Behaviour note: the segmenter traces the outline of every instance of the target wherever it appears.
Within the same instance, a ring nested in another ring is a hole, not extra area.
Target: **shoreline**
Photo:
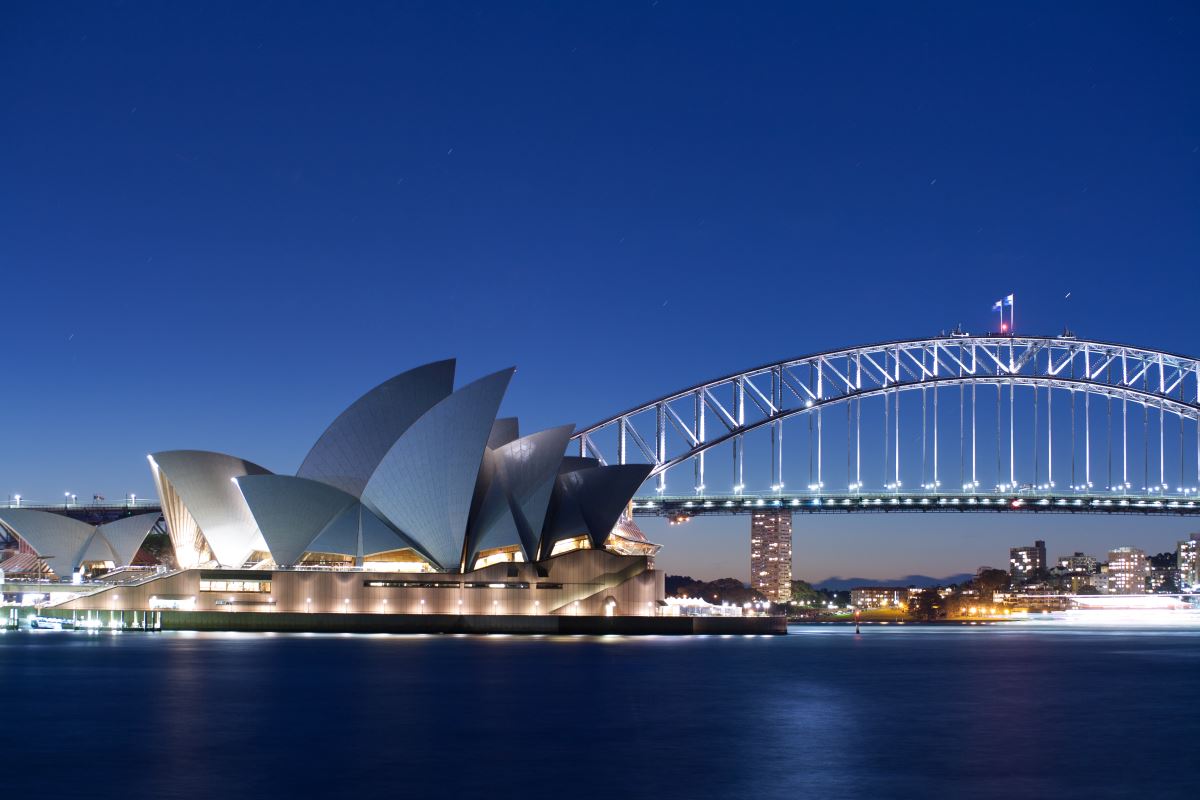
[[[787,635],[786,617],[662,617],[654,616],[422,614],[244,612],[162,611],[145,627],[132,623],[133,619],[122,617],[120,630],[305,633],[467,634],[632,636],[747,635]],[[86,620],[82,613],[64,609],[41,609],[39,616],[67,620]],[[103,628],[117,618],[108,612],[94,612],[94,618]]]

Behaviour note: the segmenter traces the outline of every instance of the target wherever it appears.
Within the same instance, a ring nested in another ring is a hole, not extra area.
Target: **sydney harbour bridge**
[[[570,453],[608,464],[652,464],[650,477],[634,500],[633,513],[682,521],[699,514],[738,514],[771,509],[810,512],[976,511],[1200,515],[1200,359],[1143,347],[1074,337],[956,333],[848,347],[767,364],[683,388],[575,432]],[[158,506],[155,501],[79,504],[69,495],[66,503],[46,508],[97,523]]]
[[[654,466],[650,479],[634,501],[634,513],[684,520],[693,515],[743,513],[774,508],[799,512],[902,511],[977,511],[1200,515],[1200,361],[1184,355],[1072,336],[969,335],[958,331],[941,336],[849,347],[767,364],[684,388],[577,431],[570,446],[575,453],[608,464],[645,463]]]

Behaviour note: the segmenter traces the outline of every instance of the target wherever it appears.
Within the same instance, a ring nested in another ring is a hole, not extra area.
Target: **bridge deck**
[[[1200,516],[1200,499],[1193,497],[1150,497],[1142,495],[1064,495],[988,493],[934,494],[890,493],[733,495],[675,496],[638,497],[633,502],[633,513],[639,516],[680,516],[742,514],[758,511],[785,510],[804,513],[893,512],[1000,512],[1081,513]]]

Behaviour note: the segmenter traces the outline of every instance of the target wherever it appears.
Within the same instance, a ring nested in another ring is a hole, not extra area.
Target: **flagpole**
[[[1015,294],[1011,294],[1012,300],[1010,304],[1010,316],[1009,329],[1010,335],[1015,334]]]

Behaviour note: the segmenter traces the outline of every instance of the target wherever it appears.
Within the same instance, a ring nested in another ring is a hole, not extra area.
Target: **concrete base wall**
[[[188,599],[188,611],[224,613],[306,613],[480,616],[529,615],[604,615],[611,604],[614,615],[647,615],[665,595],[664,574],[650,569],[647,557],[618,555],[604,550],[579,550],[534,563],[496,564],[463,574],[441,573],[393,573],[346,570],[226,570],[197,568],[153,578],[137,584],[88,589],[90,594],[58,603],[55,608],[108,612],[158,610],[162,598]],[[241,582],[243,578],[270,586],[268,592],[204,588],[227,580]]]
[[[161,611],[162,630],[270,632],[440,634],[606,635],[765,635],[786,633],[785,617],[698,617],[519,615],[369,614],[333,613]],[[75,614],[82,620],[88,613],[57,608],[43,610],[41,615],[69,619]],[[93,612],[99,620],[107,622],[108,614]]]

